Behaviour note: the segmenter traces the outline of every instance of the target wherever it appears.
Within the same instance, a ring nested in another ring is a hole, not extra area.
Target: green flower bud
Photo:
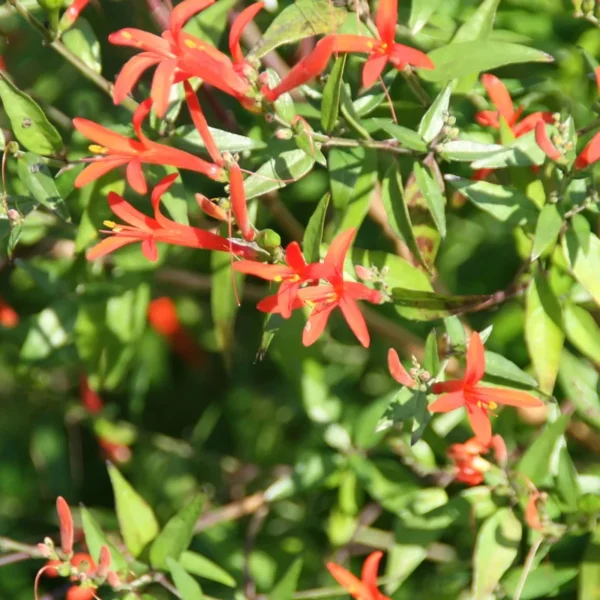
[[[269,250],[277,248],[281,245],[281,238],[278,233],[271,229],[265,229],[258,234],[256,241],[259,246],[265,249]]]

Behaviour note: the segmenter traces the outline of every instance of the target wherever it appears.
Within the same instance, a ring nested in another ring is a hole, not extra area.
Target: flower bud
[[[355,271],[358,277],[364,281],[368,281],[372,280],[374,276],[372,271],[369,269],[361,265],[356,265],[355,267]]]
[[[281,244],[281,238],[278,233],[271,229],[265,229],[259,233],[257,237],[257,241],[258,245],[265,249],[273,249],[279,247]]]
[[[15,209],[9,209],[7,212],[7,216],[10,221],[16,222],[20,221],[20,216],[19,212]]]
[[[284,129],[282,128],[275,131],[275,137],[280,140],[287,140],[291,139],[294,135],[294,132],[290,129]]]

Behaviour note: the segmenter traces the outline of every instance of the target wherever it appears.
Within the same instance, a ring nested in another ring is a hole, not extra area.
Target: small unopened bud
[[[56,503],[56,507],[59,519],[60,526],[61,548],[66,555],[70,555],[73,551],[74,533],[74,526],[71,511],[69,506],[62,496],[58,496]]]
[[[372,280],[374,275],[373,274],[372,270],[369,269],[361,265],[356,265],[355,267],[355,271],[358,277],[363,280],[368,281]]]
[[[422,381],[426,382],[430,380],[431,378],[431,374],[427,371],[423,371],[420,378],[421,378]]]
[[[409,371],[410,376],[414,379],[415,378],[417,377],[418,373],[418,369],[414,368],[411,368]]]
[[[271,229],[265,229],[258,234],[256,241],[260,247],[267,249],[273,249],[279,247],[281,244],[281,238],[278,233]]]
[[[106,578],[107,582],[110,586],[114,588],[118,588],[121,586],[121,582],[119,576],[113,571],[109,571]]]
[[[15,209],[9,209],[7,212],[8,219],[14,222],[16,222],[20,220],[20,216],[19,212]]]
[[[273,114],[271,113],[265,113],[264,116],[265,122],[271,124],[269,123],[273,123],[275,118]]]
[[[294,132],[290,129],[284,129],[282,128],[275,131],[275,137],[280,140],[288,140],[292,138],[294,134]]]
[[[96,572],[97,577],[102,578],[107,577],[111,564],[111,554],[108,546],[104,545],[101,547],[98,565]]]
[[[42,543],[38,543],[37,548],[41,555],[45,558],[49,558],[53,555],[53,550],[47,545]]]

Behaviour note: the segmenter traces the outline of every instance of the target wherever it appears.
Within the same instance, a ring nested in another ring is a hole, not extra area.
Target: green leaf
[[[444,318],[444,324],[447,333],[450,339],[450,343],[452,344],[452,348],[457,349],[455,348],[465,349],[467,344],[467,338],[463,323],[461,321],[457,316],[452,316]]]
[[[544,152],[540,149],[535,140],[535,132],[531,131],[502,146],[502,150],[483,158],[474,161],[471,166],[474,169],[499,169],[512,166],[526,166],[539,165],[543,164],[546,159]]]
[[[220,583],[224,585],[232,588],[236,587],[236,580],[217,564],[203,556],[195,552],[189,551],[184,551],[179,560],[182,567],[188,572],[199,577]]]
[[[600,600],[600,528],[597,524],[590,537],[580,568],[578,595],[578,600]]]
[[[365,117],[373,111],[385,101],[389,98],[385,90],[390,90],[398,75],[399,71],[396,69],[389,69],[387,73],[382,77],[384,86],[381,81],[375,84],[361,94],[353,103],[354,108],[357,114],[361,117]]]
[[[299,579],[302,568],[303,562],[302,558],[297,558],[288,569],[280,581],[275,586],[268,596],[268,600],[292,600],[297,589]]]
[[[432,104],[423,117],[419,125],[418,132],[425,142],[430,143],[438,136],[442,129],[449,112],[449,104],[452,91],[452,84],[447,84]]]
[[[464,42],[452,43],[432,51],[428,55],[435,66],[434,70],[420,69],[418,74],[426,81],[437,82],[450,81],[467,75],[490,71],[499,67],[511,64],[538,62],[551,62],[555,59],[547,53],[522,45],[504,42],[487,40],[477,40]]]
[[[297,113],[294,101],[290,93],[283,93],[274,103],[275,112],[286,123],[291,124]],[[278,74],[274,69],[270,68],[266,70],[269,87],[272,88],[276,87],[282,81]]]
[[[448,183],[468,198],[474,205],[488,213],[498,220],[513,226],[535,221],[539,214],[535,205],[529,198],[516,189],[494,184],[484,181],[473,181],[452,176],[445,176]]]
[[[427,145],[420,134],[410,129],[396,124],[390,119],[375,118],[372,121],[378,125],[381,129],[400,142],[401,146],[420,152],[427,152]]]
[[[196,580],[190,575],[186,571],[180,564],[171,558],[167,558],[167,563],[173,579],[175,586],[181,595],[182,600],[203,600],[204,597],[200,586]]]
[[[394,287],[392,291],[392,301],[398,313],[405,318],[418,321],[430,321],[447,317],[451,315],[476,310],[490,300],[491,296],[487,295],[458,296],[442,295],[428,292],[414,291]]]
[[[328,155],[328,165],[332,198],[334,207],[338,211],[345,212],[353,197],[356,183],[362,169],[366,152],[363,147],[345,149],[333,148]]]
[[[436,11],[442,2],[442,0],[414,0],[411,4],[411,11],[408,24],[411,30],[412,34],[418,33],[428,21],[430,18]]]
[[[150,559],[152,566],[156,569],[167,569],[167,558],[178,560],[183,552],[188,548],[193,536],[195,523],[200,515],[204,502],[204,496],[200,495],[191,502],[170,519],[160,533],[154,540],[150,549]]]
[[[414,163],[414,172],[417,184],[426,202],[438,230],[442,238],[446,236],[445,198],[437,180],[430,174],[429,170],[425,168],[419,163]]]
[[[55,213],[61,218],[70,222],[71,218],[67,206],[59,193],[54,180],[48,168],[42,161],[41,157],[37,154],[27,152],[19,156],[17,163],[17,169],[19,178],[36,200]]]
[[[330,133],[335,127],[339,115],[342,83],[344,71],[347,58],[347,53],[337,58],[332,69],[324,89],[323,94],[321,110],[321,123],[326,133]]]
[[[440,360],[438,352],[438,347],[436,331],[435,329],[431,331],[426,340],[425,347],[425,353],[423,365],[428,372],[434,377],[436,376],[440,368]]]
[[[555,244],[558,238],[562,225],[562,217],[557,208],[556,204],[550,203],[544,205],[538,219],[535,232],[532,254],[531,259],[533,261],[540,257],[547,249],[551,249]]]
[[[327,34],[336,32],[338,27],[345,21],[347,13],[345,9],[330,3],[326,0],[298,0],[280,12],[265,32],[259,42],[248,55],[248,58],[261,58],[279,46],[285,44],[291,44],[308,37]]]
[[[457,31],[452,39],[452,43],[467,42],[487,38],[492,31],[496,13],[500,0],[484,0],[473,14]]]
[[[286,187],[292,180],[295,181],[301,178],[311,170],[315,161],[302,150],[298,149],[283,152],[279,156],[272,158],[265,163],[252,175],[247,178],[244,182],[244,189],[248,200],[265,194],[274,190]]]
[[[101,547],[105,545],[110,549],[112,561],[111,568],[117,572],[127,572],[129,568],[126,559],[122,554],[109,540],[91,514],[85,507],[81,507],[80,511],[85,540],[87,546],[90,554],[97,563],[99,559]]]
[[[579,487],[577,471],[569,454],[567,447],[563,446],[560,450],[559,454],[558,465],[556,476],[556,488],[561,499],[564,503],[566,509],[573,512],[577,510],[578,506],[578,501],[581,494]]]
[[[405,200],[404,196],[403,185],[399,170],[396,165],[392,165],[388,170],[382,184],[381,198],[388,220],[390,226],[396,235],[405,242],[419,263],[425,268],[429,270],[420,252],[413,230],[411,220]]]
[[[600,390],[600,377],[597,371],[586,361],[575,356],[566,350],[563,350],[559,372],[559,383],[564,393],[574,405],[577,413],[583,420],[596,428],[600,428],[600,399],[598,390]]]
[[[139,495],[115,467],[109,463],[108,470],[114,493],[117,517],[119,522],[121,534],[128,549],[134,557],[139,556],[147,544],[155,538],[159,531],[159,526],[152,510],[145,500]]]
[[[20,352],[20,358],[25,361],[31,361],[42,360],[68,344],[73,327],[75,314],[75,308],[71,302],[62,301],[46,308],[36,315],[30,318],[28,331]]]
[[[532,377],[523,371],[515,364],[501,355],[490,351],[485,351],[485,373],[488,379],[492,378],[531,388],[538,388],[537,381]]]
[[[320,201],[308,222],[304,235],[302,244],[304,256],[308,263],[318,262],[320,259],[320,248],[322,240],[324,225],[330,198],[330,194],[326,193]]]
[[[228,358],[234,341],[235,321],[239,306],[237,298],[242,296],[244,278],[242,274],[233,271],[231,256],[224,252],[212,252],[210,257],[212,274],[211,281],[211,309],[218,349]]]
[[[563,238],[563,252],[574,276],[579,282],[592,296],[596,304],[600,305],[600,277],[597,276],[600,271],[600,240],[595,234],[590,234],[589,241],[589,247],[586,252],[581,245],[575,232],[569,230]]]
[[[266,144],[262,141],[214,128],[208,127],[218,147],[222,152],[227,151],[233,153],[256,150],[265,148]],[[172,137],[174,146],[189,152],[196,153],[200,150],[206,151],[205,145],[197,129],[192,125],[184,125],[177,128]]]
[[[61,40],[66,47],[91,69],[97,73],[101,73],[102,69],[100,44],[90,23],[84,18],[80,16],[72,26],[61,35]]]
[[[592,315],[583,308],[570,302],[566,302],[563,307],[563,326],[568,341],[584,355],[596,364],[600,364],[600,328]]]
[[[559,589],[577,577],[579,570],[576,566],[567,566],[557,565],[553,563],[545,563],[537,566],[528,574],[526,582],[521,593],[520,600],[534,600],[538,598],[544,599],[558,596]],[[502,585],[509,598],[514,598],[523,573],[523,567],[511,569],[502,582]]]
[[[63,141],[57,129],[51,124],[38,104],[29,96],[20,90],[8,79],[4,73],[0,73],[0,97],[17,141],[30,151],[46,156],[59,153],[63,147]]]
[[[560,305],[554,293],[543,276],[538,273],[531,283],[526,300],[525,337],[530,357],[542,391],[547,394],[552,394],[559,367],[561,352],[564,342],[564,334],[562,328],[562,317]]]
[[[504,147],[498,144],[489,144],[468,140],[459,139],[457,140],[451,140],[443,143],[438,146],[438,151],[443,159],[450,161],[460,161],[469,162],[495,155],[499,152],[503,151]],[[446,177],[448,181],[455,176],[448,175]]]
[[[522,533],[522,526],[520,522],[515,516],[510,508],[502,508],[483,523],[477,536],[474,554],[473,600],[488,600],[493,597],[493,593],[500,580],[513,563],[518,554]]]
[[[554,451],[565,431],[570,419],[569,415],[562,415],[555,421],[547,425],[545,429],[539,436],[530,446],[520,460],[517,467],[517,471],[531,480],[533,484],[538,487],[544,485],[549,476],[552,475],[551,467]]]

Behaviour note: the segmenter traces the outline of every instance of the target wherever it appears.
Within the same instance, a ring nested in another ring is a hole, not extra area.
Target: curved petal
[[[423,52],[417,49],[402,44],[394,43],[391,50],[389,57],[390,62],[397,68],[400,69],[406,65],[410,65],[417,68],[428,69],[433,69],[435,66],[429,57]]]
[[[201,57],[201,53],[206,55],[215,61],[221,63],[225,66],[233,67],[231,59],[225,54],[210,44],[200,39],[185,32],[181,32],[179,36],[179,46],[183,52],[194,54],[197,60]]]
[[[73,119],[73,124],[76,130],[91,141],[116,153],[124,155],[130,155],[136,152],[134,141],[126,137],[96,123],[87,119],[77,117]]]
[[[582,169],[600,160],[600,133],[597,133],[586,146],[578,156],[575,162],[575,168]]]
[[[186,101],[194,125],[198,131],[209,154],[214,163],[221,166],[225,163],[220,151],[211,133],[196,94],[190,83],[186,79],[184,86]]]
[[[383,552],[379,551],[371,553],[364,561],[361,573],[361,578],[362,582],[370,591],[372,598],[377,599],[379,596],[377,581],[378,570],[381,559],[383,556]]]
[[[284,282],[280,286],[277,294],[279,311],[282,317],[286,319],[290,317],[297,299],[297,293],[300,288],[300,282]]]
[[[491,101],[498,110],[499,114],[504,117],[509,125],[514,125],[514,119],[515,115],[513,102],[507,89],[500,79],[491,74],[485,74],[481,77],[483,86],[484,86]]]
[[[251,241],[255,238],[255,233],[251,226],[248,214],[246,198],[243,183],[243,177],[240,168],[235,162],[231,167],[229,172],[230,184],[230,194],[232,211],[237,224],[245,240]]]
[[[324,264],[328,272],[325,278],[342,278],[345,258],[356,233],[356,228],[350,228],[345,231],[337,235],[330,245],[324,260]]]
[[[151,195],[151,202],[154,213],[154,217],[159,226],[165,228],[171,228],[176,229],[180,227],[187,229],[189,227],[171,220],[163,215],[160,210],[160,203],[162,197],[168,190],[179,176],[179,173],[173,173],[162,179],[154,188]]]
[[[394,349],[390,348],[388,352],[388,368],[393,378],[399,383],[410,388],[414,386],[414,381],[402,364],[397,353]]]
[[[304,270],[306,266],[306,262],[302,253],[300,246],[297,242],[291,242],[287,247],[285,252],[285,256],[286,262],[296,273],[301,274]]]
[[[264,2],[257,2],[247,7],[236,17],[231,26],[229,38],[229,43],[230,53],[235,63],[243,63],[245,59],[240,44],[240,38],[243,31],[248,24],[253,20],[256,15],[264,6]]]
[[[108,194],[108,202],[113,213],[129,225],[144,231],[150,231],[156,228],[157,224],[154,220],[140,212],[122,197],[113,191]]]
[[[243,98],[249,89],[249,84],[247,80],[239,75],[235,70],[231,61],[214,58],[211,54],[201,50],[190,50],[180,57],[179,64],[179,68],[186,73],[187,77],[197,76],[205,82],[222,91],[237,98]]]
[[[553,124],[554,122],[553,113],[549,112],[543,112],[539,111],[531,114],[526,117],[514,126],[513,130],[515,137],[519,137],[534,129],[538,121],[542,121],[547,124]]]
[[[256,261],[250,261],[243,260],[233,263],[233,269],[238,272],[255,276],[271,281],[277,281],[286,276],[292,275],[293,271],[289,267],[282,265],[276,265],[264,263]]]
[[[368,599],[372,596],[368,587],[349,571],[339,565],[330,562],[325,565],[336,581],[351,595],[355,598]]]
[[[177,67],[177,61],[174,59],[170,60],[162,60],[156,69],[153,79],[151,89],[151,98],[153,102],[154,111],[159,118],[163,118],[169,106],[169,99],[171,88],[175,80],[175,74]]]
[[[331,301],[336,298],[336,292],[332,285],[319,285],[317,286],[313,286],[302,288],[298,294],[302,301],[309,303],[315,303],[315,304],[327,301]]]
[[[368,348],[370,344],[370,335],[363,315],[357,303],[347,296],[343,296],[339,301],[339,306],[349,326],[361,344],[366,348]]]
[[[113,91],[113,100],[116,105],[120,104],[125,99],[135,86],[144,72],[151,67],[160,62],[162,58],[152,53],[143,53],[128,60],[121,70],[116,80]]]
[[[160,144],[149,140],[148,145],[148,149],[141,157],[142,161],[147,163],[174,166],[178,168],[197,172],[217,181],[221,181],[223,176],[223,169],[216,165],[200,158],[180,149]]]
[[[137,239],[112,235],[111,237],[105,238],[86,252],[86,258],[89,260],[95,260],[105,256],[126,245],[138,241]]]
[[[170,56],[171,52],[169,44],[164,38],[135,28],[124,28],[109,35],[108,39],[111,44],[123,46],[127,46],[153,53],[159,53],[166,56]]]
[[[279,313],[278,306],[278,298],[277,294],[273,294],[264,298],[258,302],[257,307],[261,312],[274,313]]]
[[[203,10],[210,5],[214,3],[214,0],[184,0],[173,8],[170,18],[170,30],[174,37],[176,38],[184,25],[192,16]]]
[[[473,331],[470,337],[466,360],[466,369],[464,377],[464,383],[471,386],[474,385],[482,379],[485,371],[485,353],[483,343],[478,332]]]
[[[467,404],[467,415],[472,428],[478,441],[486,446],[490,446],[492,435],[492,427],[486,410],[476,405]]]
[[[429,405],[429,411],[433,413],[440,412],[448,412],[459,408],[465,405],[465,400],[463,392],[459,392],[449,393],[442,396]]]
[[[460,391],[464,389],[464,382],[461,380],[447,380],[449,381],[434,383],[431,388],[431,389],[434,394],[451,393]]]
[[[365,53],[369,54],[373,52],[381,46],[381,42],[375,38],[361,35],[347,34],[335,34],[322,39],[331,39],[332,51],[336,53]]]
[[[352,282],[346,281],[344,284],[344,291],[347,296],[357,300],[364,300],[376,304],[381,303],[383,297],[381,292],[377,290],[369,288],[368,286],[359,282]]]
[[[147,186],[144,174],[142,168],[142,162],[138,159],[133,159],[127,164],[126,173],[126,177],[129,184],[138,194],[145,195],[147,192]]]
[[[127,159],[100,159],[88,165],[77,177],[74,183],[75,188],[80,188],[94,181],[109,172],[127,163]]]
[[[153,100],[149,98],[139,104],[139,105],[134,112],[132,119],[132,124],[139,140],[146,146],[148,146],[149,139],[144,135],[142,128],[143,123],[148,116],[152,108]]]
[[[500,125],[499,120],[498,111],[493,111],[486,110],[475,113],[475,119],[477,123],[485,127],[491,127],[495,129],[498,129]]]
[[[523,391],[511,389],[485,387],[481,386],[472,388],[465,390],[465,394],[469,402],[481,402],[485,404],[493,403],[521,407],[540,407],[544,405],[543,401]]]
[[[547,133],[546,125],[543,120],[539,119],[535,125],[535,137],[537,145],[540,147],[547,157],[554,161],[560,160],[562,156],[560,151],[555,147]]]
[[[302,340],[304,346],[310,346],[320,337],[325,329],[330,314],[337,305],[336,303],[335,303],[317,305],[312,311],[304,328]]]
[[[378,81],[384,68],[388,61],[388,55],[371,54],[367,59],[364,65],[362,75],[362,84],[364,88],[368,88]]]
[[[153,262],[158,261],[158,252],[156,242],[153,237],[148,237],[142,241],[141,248],[142,252],[147,259]]]
[[[385,43],[390,44],[394,42],[396,26],[398,19],[398,0],[379,0],[375,20],[376,26],[381,38]]]

